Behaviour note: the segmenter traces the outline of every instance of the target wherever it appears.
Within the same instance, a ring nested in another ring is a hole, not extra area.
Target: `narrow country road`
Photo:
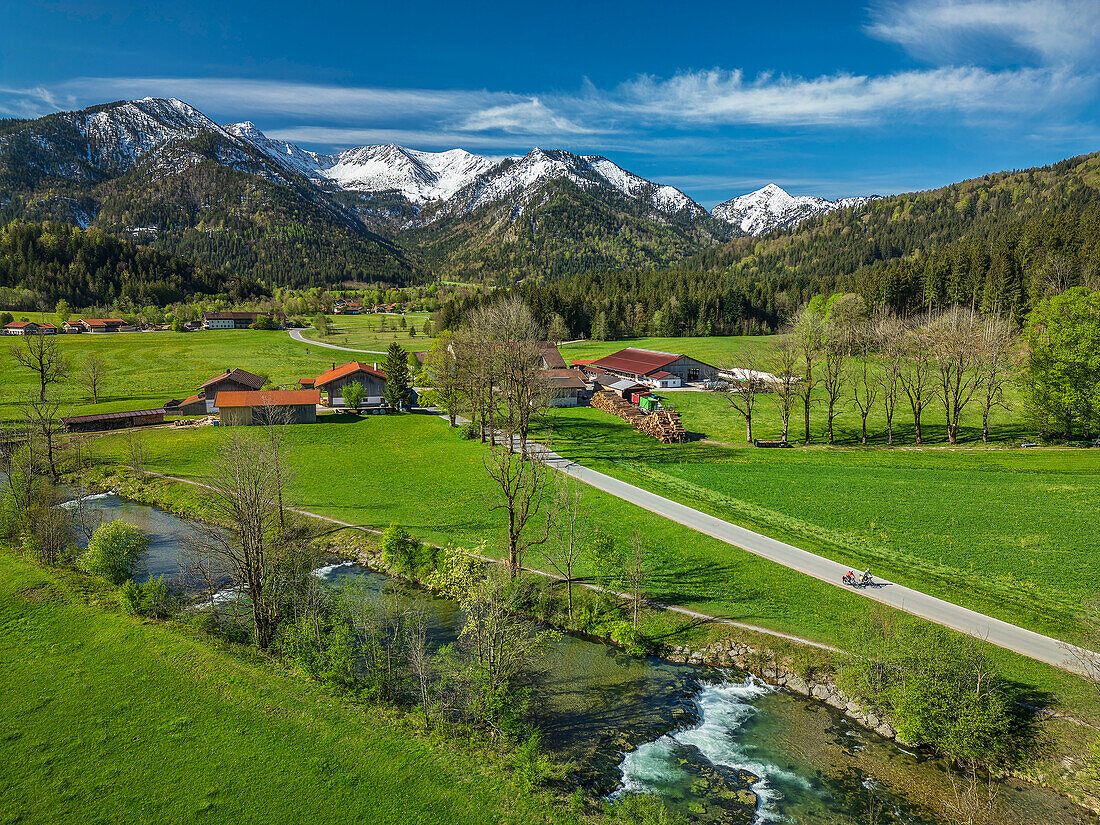
[[[302,336],[302,331],[298,329],[292,329],[287,331],[292,339],[304,344],[325,348],[350,352],[371,354],[378,355],[386,355],[386,352],[355,349],[307,339]]]
[[[843,587],[842,576],[852,568],[736,525],[581,465],[559,455],[534,442],[529,442],[529,449],[540,457],[547,465],[609,494],[736,547],[838,587]],[[876,586],[854,589],[857,594],[1031,658],[1080,675],[1087,673],[1082,660],[1096,655],[1065,643],[892,582],[875,578]]]

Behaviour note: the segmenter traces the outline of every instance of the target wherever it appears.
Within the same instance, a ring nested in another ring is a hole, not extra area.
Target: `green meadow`
[[[394,341],[408,351],[424,351],[430,346],[431,339],[422,332],[423,324],[430,316],[426,313],[407,313],[404,317],[407,328],[400,328],[402,315],[391,314],[328,315],[332,330],[330,336],[322,337],[314,327],[302,331],[303,338],[341,346],[384,353]],[[409,327],[415,330],[415,336],[409,336]],[[386,328],[381,328],[384,321]]]
[[[289,673],[251,649],[228,646],[185,626],[167,626],[122,615],[113,595],[74,573],[45,569],[4,551],[0,553],[0,659],[6,683],[20,689],[0,691],[0,758],[5,766],[0,775],[0,822],[342,823],[347,822],[453,824],[554,822],[548,800],[517,792],[495,753],[464,743],[431,740],[396,712],[359,705]]]

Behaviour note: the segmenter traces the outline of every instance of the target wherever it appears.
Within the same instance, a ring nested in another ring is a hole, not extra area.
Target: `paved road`
[[[382,355],[386,355],[386,352],[355,349],[340,346],[332,344],[307,339],[302,336],[302,331],[298,329],[292,329],[288,331],[291,338],[301,343],[324,348],[351,352]]]
[[[612,495],[731,545],[838,587],[845,587],[840,579],[851,568],[785,543],[733,524],[576,463],[531,441],[529,449],[537,453],[549,466]],[[1094,655],[1051,638],[883,579],[876,579],[876,586],[854,590],[860,595],[978,638],[1028,657],[1074,673],[1084,674],[1086,669],[1078,657]]]

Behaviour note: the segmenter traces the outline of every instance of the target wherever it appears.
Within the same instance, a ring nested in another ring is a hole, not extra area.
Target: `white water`
[[[86,502],[104,499],[112,494],[104,492],[100,493],[86,495],[79,498],[69,500],[58,505],[59,509],[70,510],[74,509],[80,504]]]
[[[759,712],[752,702],[773,689],[751,676],[742,681],[705,686],[695,698],[700,720],[695,727],[667,734],[628,753],[621,764],[621,785],[617,794],[628,792],[658,792],[662,785],[682,770],[671,755],[677,745],[694,746],[712,764],[749,772],[761,778],[752,787],[758,798],[755,822],[759,824],[781,820],[774,806],[780,795],[774,783],[778,781],[808,788],[809,784],[805,778],[758,759],[736,739],[735,735],[749,717]]]
[[[333,573],[338,569],[356,566],[356,562],[346,561],[321,567],[312,571],[313,575],[320,579],[328,581]]]

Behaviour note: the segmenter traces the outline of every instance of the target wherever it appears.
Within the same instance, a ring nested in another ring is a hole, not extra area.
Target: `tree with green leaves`
[[[413,395],[406,351],[395,342],[389,346],[385,364],[386,388],[384,397],[389,407],[394,411],[413,404]]]
[[[453,334],[444,332],[434,339],[428,351],[424,366],[422,382],[430,388],[428,392],[428,401],[447,413],[450,427],[456,427],[456,419],[466,402],[466,396],[457,362],[451,350],[451,345],[454,339]]]
[[[344,385],[342,392],[342,396],[346,407],[357,413],[362,406],[365,395],[365,390],[362,384],[356,381],[352,381]]]
[[[80,565],[86,572],[103,578],[113,584],[118,585],[132,578],[139,571],[142,559],[149,546],[149,539],[140,529],[119,519],[102,523],[95,531],[89,543],[87,551],[80,557]]]
[[[331,326],[326,315],[323,313],[318,313],[313,320],[314,327],[322,337],[328,337],[331,333]]]
[[[59,323],[65,323],[70,319],[72,314],[69,302],[64,299],[61,299],[56,302],[55,313],[56,318]]]
[[[1029,414],[1043,433],[1086,434],[1100,430],[1100,291],[1091,291],[1083,287],[1075,287],[1041,302],[1028,317],[1024,333],[1030,350],[1025,379]]]

